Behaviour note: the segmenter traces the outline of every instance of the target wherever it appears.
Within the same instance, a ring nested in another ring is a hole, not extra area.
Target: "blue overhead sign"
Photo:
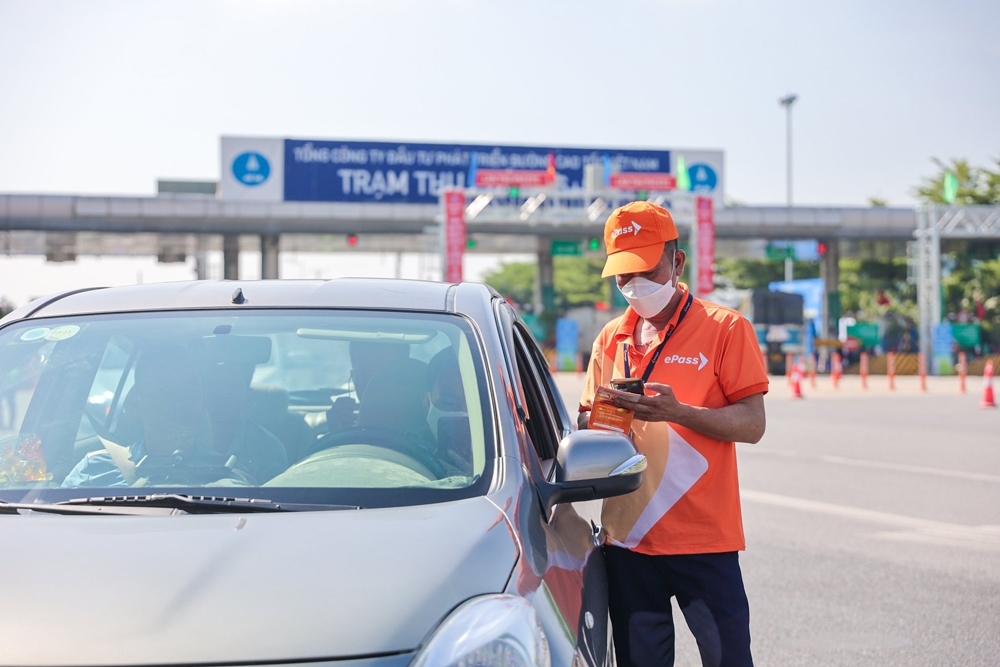
[[[722,150],[631,149],[393,142],[309,140],[271,137],[222,137],[220,199],[231,200],[322,202],[437,204],[442,188],[475,186],[476,175],[514,169],[546,174],[554,165],[558,189],[583,188],[585,166],[595,163],[605,174],[605,186],[611,173],[673,174],[687,160],[693,190],[716,198],[720,204],[724,187]]]
[[[546,170],[550,152],[554,155],[559,187],[578,187],[582,186],[584,166],[591,163],[603,165],[606,155],[617,172],[670,172],[670,152],[659,150],[592,149],[414,143],[315,141],[286,139],[284,153],[284,200],[291,201],[436,203],[441,188],[468,186],[470,169]]]

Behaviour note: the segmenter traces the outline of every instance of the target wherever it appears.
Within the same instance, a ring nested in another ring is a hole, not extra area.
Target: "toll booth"
[[[784,375],[786,371],[786,354],[798,355],[804,351],[804,299],[802,295],[758,289],[752,291],[747,317],[753,324],[762,353],[766,353],[768,372],[774,375]]]

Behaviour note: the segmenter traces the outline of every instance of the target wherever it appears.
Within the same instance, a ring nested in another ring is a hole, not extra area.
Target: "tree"
[[[485,274],[483,278],[484,282],[492,287],[502,295],[516,304],[520,307],[532,303],[533,297],[536,268],[535,263],[520,262],[502,263],[497,270]]]
[[[950,269],[942,277],[942,285],[945,307],[945,318],[950,319],[978,321],[982,326],[982,343],[994,349],[1000,348],[1000,258],[982,259],[975,256],[980,253],[970,247],[975,243],[966,241],[957,243],[953,252],[947,254]]]
[[[574,307],[591,305],[601,302],[608,302],[610,295],[609,282],[601,277],[605,259],[585,257],[554,257],[554,283],[558,310],[564,311]]]
[[[958,185],[955,201],[955,205],[1000,205],[1000,158],[995,161],[997,172],[984,167],[971,166],[967,159],[953,159],[950,165],[934,157],[933,162],[939,167],[937,175],[923,178],[923,184],[914,189],[916,195],[923,203],[946,203],[943,193],[946,174],[950,171],[957,177]]]
[[[6,315],[14,310],[15,306],[5,297],[0,297],[0,317],[6,316]]]
[[[886,199],[873,196],[869,196],[868,199],[869,206],[876,208],[884,208],[888,206],[888,202]]]
[[[907,281],[907,258],[893,258],[889,259],[840,259],[840,282],[838,288],[840,292],[842,312],[852,312],[869,317],[883,316],[892,313],[913,319],[917,317],[916,304],[916,288]]]
[[[585,257],[554,257],[553,261],[554,267],[554,285],[557,310],[561,312],[574,307],[592,305],[599,302],[607,302],[610,296],[608,282],[600,277],[604,263],[603,259]],[[514,262],[502,264],[500,268],[484,275],[484,281],[520,307],[533,302],[534,286],[537,264],[531,263]]]
[[[754,259],[716,258],[716,276],[719,283],[729,285],[738,289],[767,289],[770,282],[784,281],[784,261],[774,260]],[[793,271],[796,278],[801,279],[819,277],[819,263],[815,261],[795,261]]]

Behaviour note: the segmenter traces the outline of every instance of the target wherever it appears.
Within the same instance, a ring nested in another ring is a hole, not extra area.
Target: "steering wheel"
[[[323,435],[309,448],[306,457],[327,449],[348,445],[364,444],[388,450],[411,460],[438,478],[443,477],[443,470],[440,462],[434,457],[432,452],[414,444],[411,437],[394,430],[374,427],[354,427]]]

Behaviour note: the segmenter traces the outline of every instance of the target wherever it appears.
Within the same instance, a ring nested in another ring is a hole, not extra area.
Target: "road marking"
[[[888,525],[904,529],[904,532],[895,532],[880,535],[893,539],[910,539],[918,541],[980,546],[1000,548],[1000,526],[992,525],[971,526],[930,520],[884,512],[745,489],[740,490],[742,500],[780,507]]]
[[[1000,475],[996,475],[929,467],[851,458],[831,455],[815,455],[786,450],[754,446],[748,446],[740,449],[740,453],[758,453],[805,459],[837,464],[913,473],[934,475],[944,477],[982,481],[993,483],[1000,483]]]

